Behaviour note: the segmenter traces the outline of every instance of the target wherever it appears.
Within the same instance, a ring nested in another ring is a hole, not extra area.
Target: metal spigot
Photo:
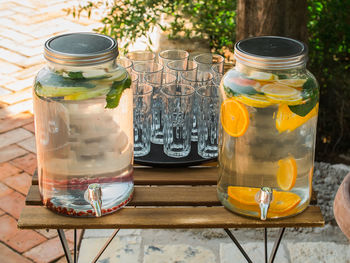
[[[273,192],[271,188],[267,187],[262,187],[258,193],[257,192],[256,200],[259,204],[260,208],[260,219],[262,220],[266,220],[269,207],[271,202],[273,198]]]
[[[88,187],[88,199],[96,214],[96,217],[101,217],[102,215],[102,210],[101,212],[102,206],[102,192],[100,184],[94,183],[95,184],[90,184]]]

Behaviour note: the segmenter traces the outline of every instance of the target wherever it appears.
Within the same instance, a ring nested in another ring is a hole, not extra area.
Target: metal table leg
[[[92,262],[92,263],[96,263],[102,254],[106,249],[108,246],[112,241],[119,231],[121,229],[116,229],[112,234],[104,245],[100,250],[97,255]]]
[[[77,261],[77,231],[78,230],[74,229],[74,263],[78,262]]]
[[[273,263],[278,249],[280,244],[283,237],[284,231],[285,233],[285,228],[281,228],[279,231],[278,236],[275,242],[272,250],[270,255],[269,262],[269,263]]]
[[[267,243],[268,243],[267,238],[267,228],[264,228],[264,251],[265,259],[265,263],[268,263],[268,258]]]
[[[67,263],[73,263],[69,248],[64,231],[62,230],[64,229],[57,229],[58,234],[61,242],[62,247],[64,251],[66,259],[67,259]]]
[[[264,253],[265,263],[273,263],[275,259],[277,251],[283,237],[284,231],[285,233],[285,228],[281,228],[279,231],[278,236],[275,242],[274,243],[273,248],[271,252],[270,257],[268,257],[268,253],[267,244],[268,246],[267,228],[264,228]],[[224,229],[225,231],[240,251],[247,261],[248,263],[252,263],[252,261],[238,241],[229,229]]]
[[[225,231],[231,239],[235,244],[240,251],[247,261],[248,263],[252,263],[251,259],[249,257],[246,253],[245,251],[238,241],[234,236],[230,230],[228,229],[224,229]]]

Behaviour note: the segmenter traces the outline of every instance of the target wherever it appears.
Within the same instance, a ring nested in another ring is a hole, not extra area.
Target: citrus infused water
[[[248,216],[261,217],[261,206],[259,202],[262,186],[271,189],[272,196],[268,206],[267,218],[275,218],[288,216],[296,214],[305,209],[309,203],[312,188],[311,184],[313,171],[314,151],[319,96],[317,83],[313,76],[306,70],[274,71],[263,71],[237,64],[236,69],[228,72],[223,79],[220,86],[221,100],[219,142],[219,165],[218,196],[224,206],[231,210]]]

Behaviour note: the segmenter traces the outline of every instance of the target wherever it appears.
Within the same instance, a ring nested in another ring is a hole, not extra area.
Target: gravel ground
[[[315,163],[315,169],[313,179],[313,188],[317,193],[317,200],[320,207],[325,220],[327,224],[336,225],[333,213],[333,206],[334,198],[341,183],[346,175],[346,174],[350,172],[350,166],[342,164],[331,165],[331,164],[321,162],[319,163]]]

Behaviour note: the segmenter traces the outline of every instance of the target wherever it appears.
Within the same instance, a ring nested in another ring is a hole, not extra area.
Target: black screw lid
[[[94,33],[70,33],[72,34],[67,34],[56,36],[46,41],[45,46],[45,51],[44,55],[47,60],[51,62],[61,64],[73,66],[85,66],[99,64],[115,59],[118,55],[118,46],[116,41],[112,37]]]
[[[249,66],[268,69],[285,69],[297,67],[305,64],[307,59],[307,46],[302,42],[289,38],[274,36],[262,36],[260,37],[255,37],[242,40],[236,43],[235,48],[235,56],[238,61]]]

